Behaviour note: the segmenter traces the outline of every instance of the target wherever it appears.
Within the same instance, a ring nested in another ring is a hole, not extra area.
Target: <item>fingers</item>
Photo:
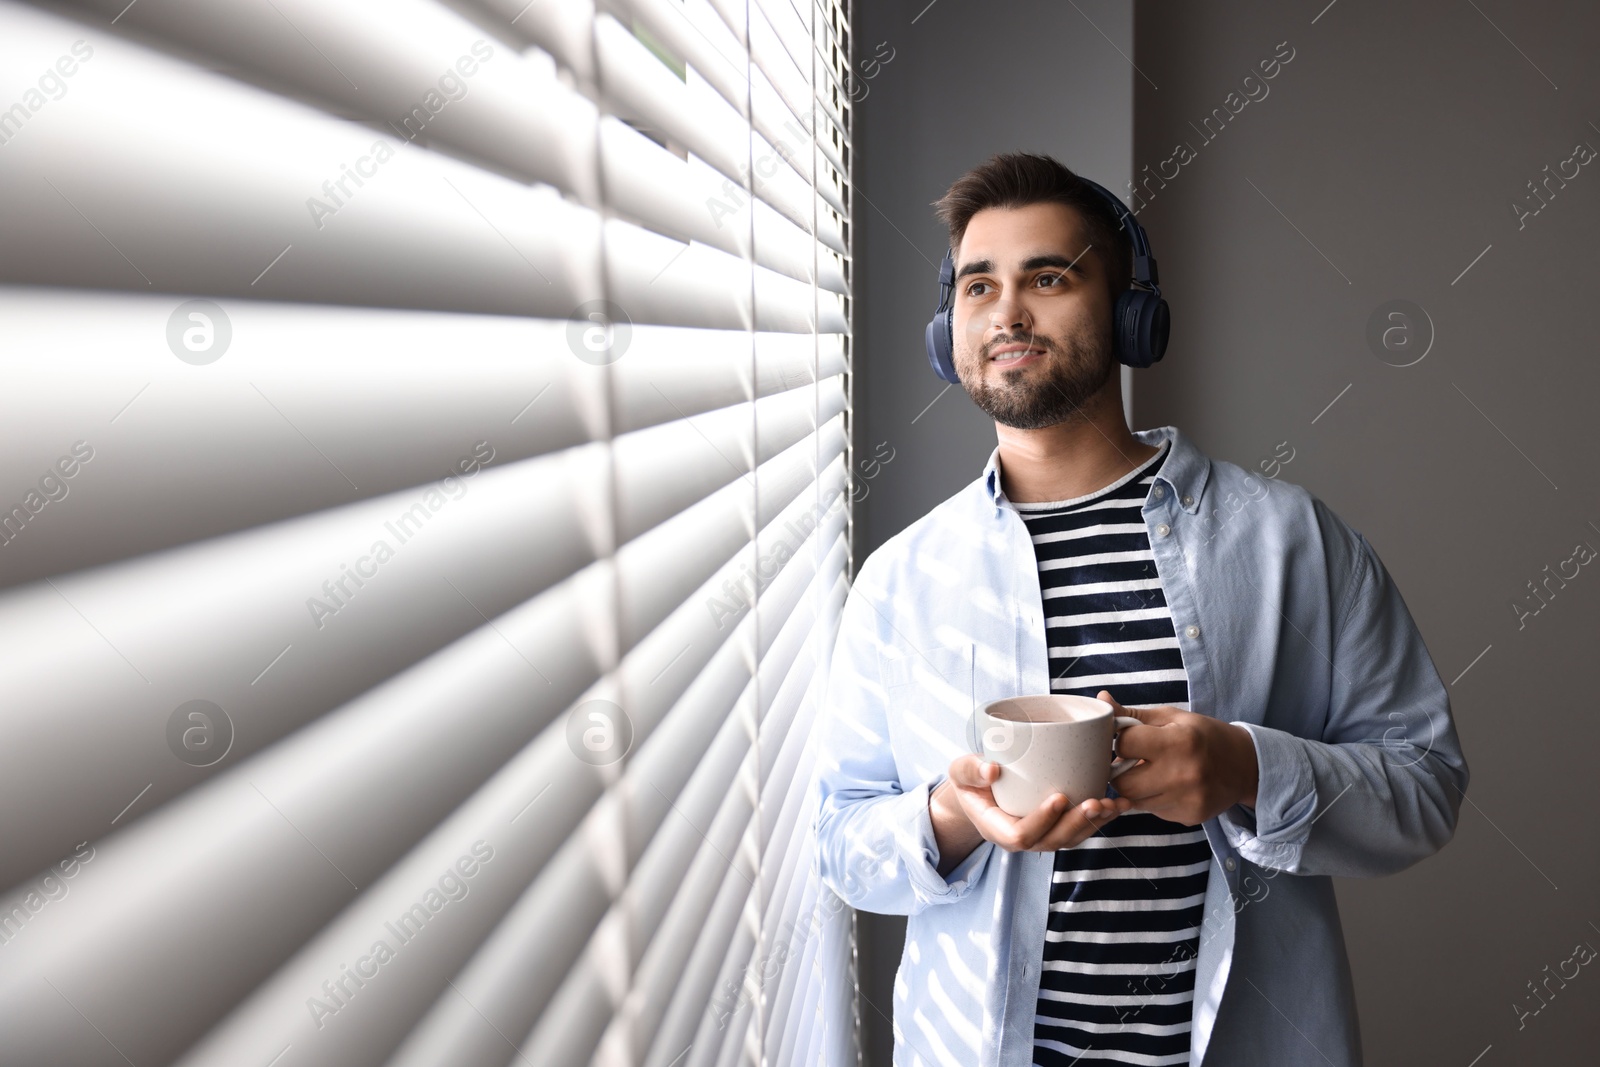
[[[1054,794],[1033,811],[1022,817],[1014,817],[993,803],[991,793],[987,789],[963,791],[962,797],[969,819],[982,837],[1008,851],[1014,852],[1027,850],[1032,843],[1048,831],[1066,807],[1066,799],[1059,794]]]
[[[1133,802],[1124,796],[1086,801],[1065,812],[1045,834],[1032,846],[1032,850],[1045,851],[1075,847],[1092,836],[1114,819],[1132,808]]]
[[[986,781],[982,788],[958,787],[958,794],[967,816],[982,837],[1008,851],[1015,852],[1033,849],[1037,841],[1050,832],[1070,806],[1069,799],[1058,793],[1053,794],[1032,811],[1021,817],[1012,816],[994,803]],[[964,773],[975,773],[970,767]]]
[[[1074,847],[1094,834],[1110,821],[1131,808],[1133,802],[1123,797],[1090,799],[1076,805],[1066,805],[1065,798],[1057,794],[1050,799],[1056,802],[1053,807],[1049,802],[1038,811],[1029,815],[1018,828],[1021,849],[1032,851],[1053,851],[1057,849]]]
[[[1204,819],[1191,821],[1185,817],[1189,810],[1180,803],[1181,795],[1165,788],[1141,787],[1138,782],[1128,783],[1125,791],[1124,781],[1145,769],[1136,768],[1119,777],[1115,783],[1120,798],[1128,801],[1128,811],[1152,814],[1169,821],[1180,822],[1186,825],[1198,825]]]
[[[966,754],[952,761],[949,767],[949,778],[957,787],[960,801],[970,820],[982,837],[1009,851],[1048,851],[1077,846],[1117,816],[1133,808],[1134,801],[1124,796],[1090,799],[1076,805],[1060,793],[1053,794],[1034,810],[1019,818],[1008,814],[994,803],[991,787],[1000,774],[1000,766],[974,754]]]
[[[1142,735],[1147,733],[1142,726],[1163,722],[1164,718],[1159,713],[1162,709],[1131,709],[1122,705],[1113,698],[1108,690],[1101,690],[1096,698],[1111,705],[1115,717],[1120,718],[1125,716],[1137,720],[1140,726],[1123,726],[1119,723],[1116,728],[1116,755],[1134,758],[1145,758],[1147,753],[1142,742],[1147,741]],[[1136,747],[1132,750],[1127,746],[1131,740]]]
[[[1108,690],[1100,690],[1096,698],[1111,705],[1116,715],[1125,715],[1134,717],[1138,717],[1138,711],[1134,709],[1129,709],[1122,705],[1114,699]]]
[[[1193,713],[1168,705],[1153,707],[1135,708],[1122,705],[1113,698],[1108,690],[1100,690],[1096,698],[1111,705],[1115,715],[1132,717],[1147,725],[1163,725]]]
[[[1115,753],[1121,757],[1151,761],[1170,752],[1180,738],[1160,728],[1167,723],[1157,718],[1163,709],[1144,709],[1139,712],[1143,717],[1141,725],[1127,726],[1116,730]],[[1119,783],[1129,774],[1134,774],[1136,770],[1129,770],[1116,778]]]

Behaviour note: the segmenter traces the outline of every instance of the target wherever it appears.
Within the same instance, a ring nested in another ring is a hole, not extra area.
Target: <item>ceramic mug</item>
[[[1061,792],[1073,806],[1089,798],[1104,798],[1110,781],[1140,761],[1132,758],[1115,758],[1115,743],[1119,730],[1140,723],[1131,716],[1116,716],[1111,705],[1095,698],[1072,695],[1038,695],[1005,698],[984,704],[974,715],[979,750],[984,759],[1000,765],[1000,774],[990,787],[997,806],[1014,817],[1022,817],[1034,811],[1052,794]]]

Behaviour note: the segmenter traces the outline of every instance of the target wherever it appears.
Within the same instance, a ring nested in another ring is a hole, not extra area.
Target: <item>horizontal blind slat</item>
[[[795,1048],[792,1009],[815,1000],[786,967],[769,1013],[741,1008],[715,1038],[706,1030],[712,979],[740,973],[816,888],[798,850],[805,730],[847,560],[849,259],[842,153],[817,150],[813,87],[826,12],[764,0],[488,0],[288,0],[241,8],[172,0],[115,12],[122,0],[63,0],[82,23],[0,1],[0,69],[28,67],[61,31],[92,35],[98,60],[70,100],[7,140],[13,210],[0,217],[0,282],[126,309],[142,289],[152,361],[174,328],[148,293],[240,300],[238,346],[222,372],[165,363],[119,409],[93,472],[120,475],[52,502],[44,521],[104,519],[172,506],[114,549],[86,534],[19,579],[0,572],[0,608],[29,642],[14,677],[35,688],[51,730],[76,716],[97,746],[55,775],[40,730],[19,737],[26,773],[0,775],[64,795],[0,851],[22,873],[148,778],[77,882],[72,901],[26,927],[22,951],[0,955],[0,1032],[68,1052],[85,1008],[139,1061],[220,1064],[272,1058],[282,1038],[310,1063],[367,1067],[404,1044],[423,1013],[462,997],[450,985],[521,907],[562,905],[539,920],[566,973],[532,1027],[539,1062],[624,1058],[698,1016],[696,1063]],[[164,725],[176,692],[223,700],[239,728],[226,762],[176,775]],[[593,698],[625,703],[638,733],[628,763],[597,772],[568,733]],[[21,432],[30,454],[0,463],[0,494],[24,486],[58,405]],[[635,358],[590,361],[588,308],[602,297],[625,318],[599,332]],[[350,969],[381,926],[397,939],[399,958],[365,984]],[[356,330],[365,311],[395,332],[305,346],[311,319]],[[416,356],[374,383],[340,349]],[[482,469],[433,480],[463,429]],[[46,962],[74,999],[54,1001],[19,979]],[[177,442],[210,422],[223,444],[199,462]],[[177,950],[199,959],[155,986],[143,980]],[[647,894],[695,864],[701,879],[670,899]],[[476,873],[450,873],[463,849],[492,841]],[[656,798],[714,823],[720,850]],[[304,994],[321,988],[338,1020],[324,1031]],[[185,481],[140,498],[164,459]],[[274,340],[248,327],[276,315],[290,330]],[[433,925],[431,938],[404,937],[394,922]],[[441,381],[446,350],[468,383]]]
[[[69,0],[69,5],[91,14],[97,27],[116,23],[110,33],[130,33],[173,50],[175,60],[200,55],[239,79],[270,92],[303,100],[327,113],[364,122],[403,141],[421,140],[521,179],[549,182],[592,204],[599,200],[593,153],[594,106],[547,75],[505,41],[516,32],[487,32],[445,5],[419,0],[386,0],[381,11],[369,3],[323,3],[316,0],[276,0],[270,5],[213,4],[203,0],[171,0],[158,4],[130,5],[118,0]],[[528,12],[515,24],[526,30],[541,19],[565,36],[579,29],[572,18],[542,8]],[[581,26],[586,52],[588,31],[586,19]],[[575,50],[563,49],[569,62]]]
[[[725,184],[732,188],[732,181],[693,155],[684,161],[622,121],[609,116],[601,121],[600,147],[602,164],[613,211],[655,232],[687,244],[690,239],[742,258],[751,251],[748,221],[739,224],[740,211],[724,204]]]
[[[679,813],[690,827],[693,862],[688,873],[654,872],[648,856],[634,873],[634,884],[641,889],[640,899],[628,911],[636,925],[634,937],[644,953],[632,983],[637,993],[628,1013],[614,1021],[606,1033],[595,1039],[603,1046],[610,1039],[631,1048],[647,1046],[693,945],[697,942],[722,869],[734,851],[731,840],[712,831],[697,841],[702,832],[694,827],[735,827],[740,834],[749,816],[749,802],[725,787],[710,792],[708,808],[682,807]],[[770,626],[788,631],[809,625],[808,615],[798,623],[784,614],[792,595],[774,586],[774,596],[783,602],[772,606]],[[742,763],[748,760],[748,737],[737,740],[735,753]],[[735,719],[724,721],[723,736],[741,733]],[[679,886],[669,899],[655,888],[664,885]],[[558,999],[546,1013],[547,1018],[561,1018]],[[727,766],[722,773],[730,778],[737,766]],[[838,527],[824,533],[827,537],[837,536]],[[797,642],[789,641],[791,648],[798,652]],[[741,702],[754,694],[749,688]],[[768,605],[763,604],[763,615],[769,615]]]
[[[173,707],[148,688],[180,683],[218,703],[239,725],[238,758],[385,679],[596,558],[596,545],[570,502],[602,491],[600,454],[593,447],[478,474],[459,499],[440,498],[438,517],[426,519],[427,497],[412,491],[110,569],[0,597],[0,621],[27,640],[26,656],[10,674],[11,691],[47,713],[22,721],[0,762],[28,753],[29,773],[0,774],[0,796],[21,789],[13,804],[38,804],[41,787],[52,791],[34,820],[6,823],[0,885],[12,885],[94,831],[104,811],[149,785],[146,803],[157,804],[192,783],[193,771],[140,739],[156,737]],[[629,648],[743,544],[751,500],[748,489],[731,485],[626,545],[618,555],[620,572],[647,592],[626,594]],[[762,515],[770,515],[796,497],[815,463],[825,464],[843,448],[841,415],[820,430],[757,468]],[[45,738],[70,722],[98,740],[95,747],[61,751]],[[505,531],[540,529],[542,551],[532,555]],[[380,540],[392,549],[392,559],[379,563],[359,552]],[[376,572],[358,587],[341,563],[363,569],[363,559]],[[343,580],[347,601],[329,594],[322,583]],[[267,672],[275,657],[294,657],[277,677]],[[652,580],[651,568],[670,568],[676,581]],[[313,619],[304,602],[337,606]],[[100,709],[120,708],[109,720]]]
[[[565,603],[548,601],[469,638],[386,686],[133,824],[123,833],[96,843],[97,855],[73,881],[74,908],[42,914],[0,959],[0,987],[17,992],[14,980],[47,960],[50,972],[145,1062],[168,1062],[216,1018],[351,900],[359,887],[369,887],[456,805],[546,720],[528,702],[551,696],[558,707],[578,695],[566,682],[591,656],[572,623],[594,595],[590,592]],[[56,1010],[20,994],[0,998],[0,1027],[19,1042],[57,1030]],[[210,944],[154,986],[144,979],[172,945]],[[507,639],[564,656],[543,668],[551,684],[542,683]],[[303,1015],[306,990],[293,982],[288,1001]],[[528,798],[501,797],[500,823]],[[382,931],[362,928],[355,949],[363,952]],[[237,922],[240,900],[250,900],[252,923]],[[322,961],[312,969],[336,977],[339,961]],[[437,874],[436,869],[408,891],[418,895]],[[174,996],[187,1006],[182,1014],[164,1010]],[[103,966],[107,956],[123,962],[113,969]],[[406,780],[403,794],[388,787]]]
[[[581,844],[575,841],[544,872],[482,946],[457,981],[467,1004],[446,992],[394,1062],[407,1065],[435,1062],[436,1049],[450,1048],[452,1063],[477,1064],[504,1052],[500,1040],[477,1027],[477,1011],[489,1012],[510,1032],[534,1026],[534,1016],[552,995],[567,962],[578,959],[587,935],[574,939],[573,930],[591,931],[601,918],[579,875],[586,867]],[[645,764],[629,771],[650,783],[631,810],[635,818],[650,817],[653,825],[634,825],[630,839],[642,841],[682,823],[681,831],[699,848],[696,827],[711,826],[714,813],[729,795],[714,774],[725,749],[737,762],[749,741],[727,712],[750,677],[735,642],[725,644],[661,727],[639,750]],[[695,762],[650,746],[671,741],[672,719],[691,713],[699,717],[713,715],[722,722],[717,739],[705,753],[689,787],[700,799],[671,793],[676,772]],[[673,852],[652,841],[656,854],[643,860],[632,876],[640,886],[678,885],[671,907],[678,910],[683,894],[691,891],[695,876],[651,874],[661,862],[672,862]],[[784,627],[796,594],[783,588],[809,572],[797,564],[772,584],[774,599],[762,603],[762,627]],[[641,944],[653,936],[668,898],[656,893],[657,900],[646,895],[630,910],[639,925],[632,936]],[[816,536],[838,542],[843,520],[842,512]],[[653,790],[666,790],[673,803],[672,816],[652,800]],[[695,863],[703,876],[708,853]],[[651,759],[667,761],[657,770],[650,767]],[[820,576],[832,585],[832,574]]]
[[[697,70],[723,97],[735,112],[744,113],[748,108],[746,77],[748,61],[744,48],[704,0],[604,0],[604,8],[615,13],[623,24],[636,20],[671,51]]]
[[[196,782],[196,770],[176,762],[164,743],[164,725],[178,703],[202,696],[222,707],[239,729],[230,757],[236,760],[425,658],[515,604],[527,599],[596,557],[593,545],[568,501],[582,495],[601,457],[591,450],[479,473],[457,500],[436,492],[440,510],[430,516],[426,493],[411,491],[72,577],[14,590],[0,598],[0,626],[18,636],[9,647],[8,688],[40,711],[18,725],[1,758],[14,773],[0,774],[0,797],[36,813],[33,819],[0,823],[0,884],[8,885],[38,869],[74,842],[101,832],[108,803],[116,811],[148,785],[143,804],[155,805]],[[81,730],[93,743],[68,752],[48,739],[59,729]],[[542,552],[529,554],[510,531],[541,529]]]
[[[746,541],[750,528],[759,528],[798,498],[813,476],[813,464],[826,467],[844,448],[843,416],[837,416],[817,432],[822,447],[814,448],[809,441],[802,442],[769,461],[756,475],[756,514],[749,514],[749,488],[740,484],[724,489],[618,550],[615,558],[618,572],[622,643],[627,647],[656,624],[717,568],[715,564],[732,556]]]
[[[842,378],[834,378],[817,391],[796,390],[617,438],[613,445],[617,476],[619,538],[625,541],[640,535],[697,500],[783,451],[846,408]],[[748,453],[754,444],[754,464]]]
[[[489,22],[505,34],[516,33],[519,39],[533,44],[552,56],[582,81],[592,80],[594,72],[591,30],[595,10],[593,0],[458,0],[454,1],[462,6],[469,6],[484,12]]]
[[[728,177],[737,178],[748,163],[747,120],[691,69],[686,81],[678,78],[637,37],[610,15],[602,14],[596,19],[595,40],[601,77],[612,110],[627,117],[642,119],[711,164]]]
[[[664,327],[651,328],[653,341],[637,360],[623,359],[610,368],[614,382],[617,432],[665,423],[738,402],[751,392],[760,397],[805,386],[843,373],[846,367],[842,335],[754,334],[755,382],[750,384],[750,334]],[[635,331],[635,344],[640,344],[646,331]],[[671,382],[670,392],[658,383]]]
[[[79,80],[71,105],[27,125],[7,143],[9,210],[0,216],[0,282],[114,289],[151,289],[197,295],[564,317],[599,291],[599,217],[546,186],[531,187],[270,95],[111,38],[101,38],[93,59],[104,80]],[[8,33],[0,39],[0,58],[19,63],[37,53],[49,55],[76,29],[8,13]],[[348,167],[368,172],[361,186],[348,182]],[[191,136],[196,128],[214,131],[204,140]]]
[[[174,301],[148,295],[0,287],[0,315],[9,325],[0,341],[0,371],[33,398],[22,417],[0,421],[0,518],[12,518],[0,533],[0,586],[13,585],[381,496],[443,478],[484,441],[496,467],[586,443],[600,432],[608,369],[615,385],[615,432],[641,429],[808,384],[817,359],[824,378],[844,370],[841,339],[791,334],[757,334],[753,384],[749,333],[636,325],[622,358],[608,368],[590,366],[573,356],[567,322],[375,309],[315,308],[252,301],[226,306],[237,340],[222,359],[201,369],[181,362],[168,350],[163,332]],[[68,495],[18,519],[9,513],[79,439],[96,456],[64,480]],[[445,349],[459,353],[445,366],[434,355]],[[49,365],[36,360],[43,344],[53,351]]]
[[[166,893],[170,871],[150,860],[179,836],[208,842],[179,874],[193,890],[248,878],[251,884],[278,884],[316,874],[330,851],[345,861],[336,867],[362,885],[388,865],[383,852],[411,841],[416,833],[397,817],[394,798],[378,784],[399,777],[412,781],[410,803],[415,808],[424,793],[445,798],[487,774],[445,754],[450,748],[475,750],[490,758],[500,748],[480,727],[463,731],[458,720],[435,715],[436,700],[462,707],[462,671],[479,680],[479,686],[505,690],[497,713],[508,724],[529,731],[525,707],[527,665],[502,644],[510,638],[527,643],[516,619],[503,619],[499,628],[483,630],[455,656],[469,656],[464,662],[431,661],[417,669],[437,677],[432,685],[390,686],[349,713],[296,736],[291,743],[231,775],[208,798],[186,797],[173,811],[107,849],[97,870],[105,880],[79,881],[76,887],[94,897],[92,913],[102,924],[97,941],[62,940],[70,928],[44,929],[27,944],[32,953],[49,952],[54,974],[74,974],[81,985],[108,944],[120,944],[119,958],[136,958],[182,926],[215,932],[214,923],[229,921],[231,895],[218,896],[210,914],[192,909],[185,895]],[[340,918],[344,949],[314,941],[298,954],[297,961],[251,998],[190,1062],[232,1062],[255,1033],[282,1031],[282,1022],[269,1025],[261,1019],[282,1019],[284,1009],[299,1015],[309,974],[338,972],[335,957],[351,957],[365,931],[357,920],[365,905]],[[550,746],[545,746],[544,770],[533,776],[502,771],[448,822],[478,826],[502,824],[517,780],[551,782]],[[236,976],[253,972],[235,944],[235,952],[212,957],[210,966],[184,971],[182,991],[167,983],[160,995],[183,994],[199,1013],[208,1000],[189,987],[204,982],[211,999],[240,992]],[[106,978],[105,994],[144,1019],[120,1018],[123,1033],[144,1036],[154,1047],[167,1048],[148,1028],[160,1015],[119,982],[143,970],[122,971]],[[383,757],[384,748],[397,744],[427,767],[452,766],[460,785],[450,786],[437,774],[408,773]],[[416,864],[408,861],[382,879],[381,901],[415,883]],[[274,826],[279,817],[320,843],[320,852],[305,852],[304,839],[285,829],[271,849],[259,829]],[[782,597],[762,606],[767,625],[776,626],[787,606]],[[301,912],[305,901],[290,894],[276,894],[274,909]],[[140,885],[163,895],[166,903],[157,909],[138,891],[125,901],[120,895]],[[291,949],[296,941],[273,937],[252,949],[259,960],[262,951]],[[267,904],[257,903],[260,930],[283,930],[282,923],[267,922]],[[324,1044],[326,1063],[337,1064],[350,1048]],[[202,832],[221,818],[236,830],[224,836]],[[445,825],[429,839],[460,840],[463,832]],[[576,781],[568,780],[563,797],[581,804]],[[399,721],[396,698],[409,702],[410,721]],[[520,883],[512,876],[496,892],[500,900]],[[124,913],[139,908],[140,920],[133,924]],[[340,816],[335,823],[326,818],[330,803]],[[533,647],[551,647],[546,636]],[[323,897],[322,914],[334,901]],[[565,738],[552,736],[564,751]]]
[[[759,69],[771,87],[784,102],[787,110],[795,115],[810,115],[812,91],[808,81],[812,69],[808,61],[803,68],[796,61],[801,57],[809,60],[810,50],[809,41],[803,48],[791,53],[767,12],[759,3],[751,6],[751,54],[753,65]]]

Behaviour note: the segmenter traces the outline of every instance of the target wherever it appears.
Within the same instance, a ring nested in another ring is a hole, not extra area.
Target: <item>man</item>
[[[1468,776],[1443,686],[1399,592],[1369,544],[1306,490],[1206,458],[1172,426],[1132,434],[1124,422],[1111,310],[1130,282],[1129,234],[1105,197],[1048,156],[999,155],[960,178],[937,206],[949,229],[955,279],[950,331],[955,370],[968,394],[996,423],[998,445],[981,477],[874,552],[862,565],[845,607],[819,726],[816,835],[823,882],[859,910],[910,916],[893,999],[896,1067],[1104,1064],[1353,1065],[1362,1062],[1354,994],[1330,877],[1396,873],[1438,850],[1451,838]],[[986,701],[1033,692],[1093,695],[1140,721],[1120,733],[1118,753],[1141,760],[1100,797],[1054,797],[1020,819],[999,810],[989,789],[1000,769],[973,754],[971,714]]]

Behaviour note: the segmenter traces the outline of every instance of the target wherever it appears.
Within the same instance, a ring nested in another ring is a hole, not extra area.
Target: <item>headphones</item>
[[[1119,294],[1113,312],[1114,354],[1120,363],[1136,368],[1145,368],[1161,359],[1166,348],[1170,329],[1170,313],[1158,284],[1157,264],[1144,229],[1116,196],[1096,182],[1080,176],[1081,180],[1109,201],[1131,238],[1135,283],[1147,287],[1143,289],[1130,288]],[[930,364],[939,378],[954,385],[960,382],[953,363],[953,305],[955,278],[952,252],[946,250],[939,272],[940,298],[933,317],[926,327],[925,344]]]

